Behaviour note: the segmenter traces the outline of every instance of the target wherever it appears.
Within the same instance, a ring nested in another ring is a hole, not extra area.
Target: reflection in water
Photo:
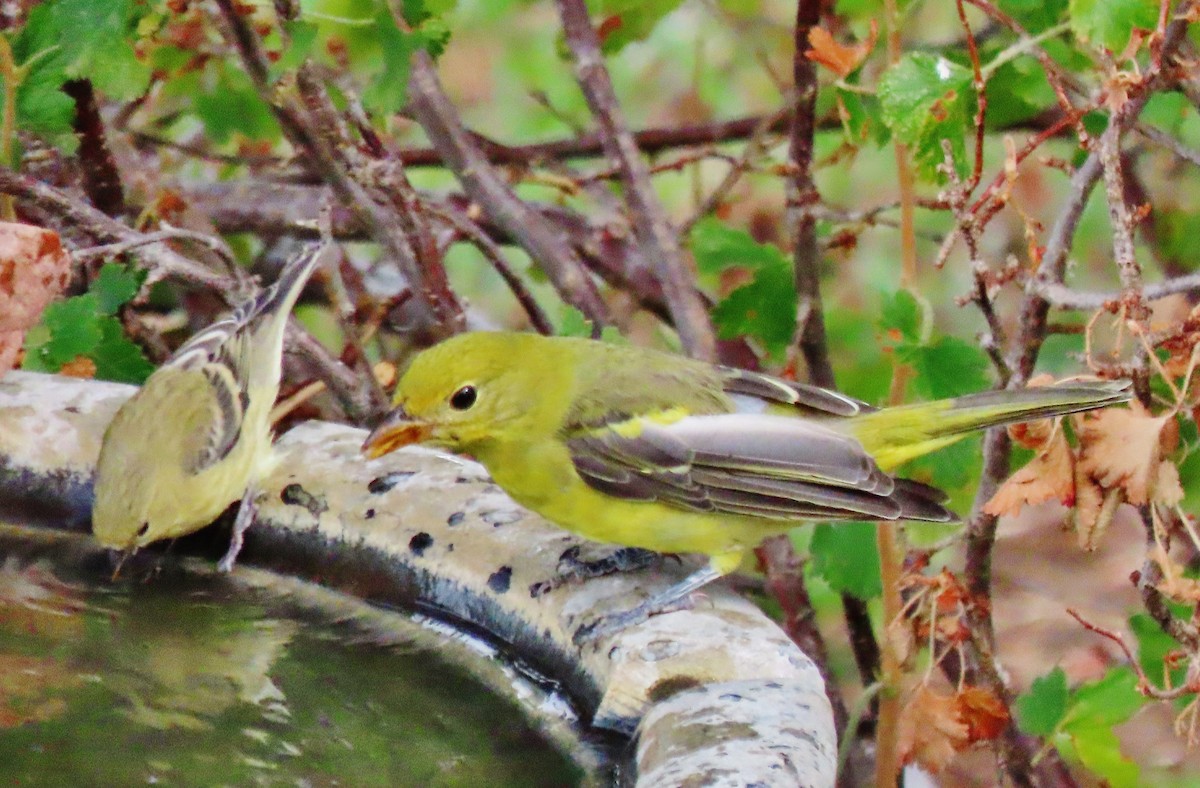
[[[0,567],[0,779],[20,785],[240,784],[333,785],[535,786],[575,785],[584,778],[577,766],[553,746],[511,702],[487,690],[463,670],[425,646],[384,644],[354,626],[317,620],[311,610],[241,589],[234,594],[216,578],[184,575],[90,585],[41,560],[8,558]]]

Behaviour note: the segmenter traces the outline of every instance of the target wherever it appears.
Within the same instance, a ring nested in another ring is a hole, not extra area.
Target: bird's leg
[[[682,581],[651,597],[636,607],[629,610],[604,616],[578,629],[573,638],[575,645],[584,645],[633,625],[641,623],[653,616],[661,613],[690,608],[691,604],[690,595],[695,591],[722,576],[723,572],[710,564],[687,577]]]
[[[653,551],[634,547],[622,547],[601,558],[589,560],[579,558],[581,545],[574,545],[563,552],[559,559],[556,576],[551,579],[530,584],[530,597],[536,598],[565,585],[614,574],[639,570],[655,564],[661,559],[661,555]]]
[[[233,528],[229,548],[217,565],[218,571],[227,573],[231,571],[243,545],[245,532],[252,524],[258,508],[257,501],[257,490],[252,486],[246,490],[239,506],[238,513]]]

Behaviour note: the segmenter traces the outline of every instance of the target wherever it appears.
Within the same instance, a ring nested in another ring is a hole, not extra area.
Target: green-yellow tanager
[[[397,385],[394,409],[367,438],[363,451],[372,458],[417,441],[474,456],[515,501],[563,527],[594,540],[670,553],[707,554],[709,566],[631,611],[601,620],[584,639],[615,630],[676,604],[705,583],[735,570],[762,539],[789,530],[800,521],[851,519],[952,521],[942,492],[915,481],[893,478],[888,470],[986,427],[1092,409],[1128,400],[1128,383],[1090,382],[982,394],[880,410],[834,391],[646,349],[580,339],[497,332],[461,334],[417,355]]]
[[[92,530],[100,544],[129,553],[154,541],[182,536],[209,524],[233,502],[242,499],[230,549],[219,566],[230,570],[241,543],[241,535],[253,519],[255,484],[273,465],[270,415],[280,384],[283,339],[288,315],[321,256],[323,245],[310,245],[286,266],[276,282],[182,345],[117,412],[104,435],[96,472]]]

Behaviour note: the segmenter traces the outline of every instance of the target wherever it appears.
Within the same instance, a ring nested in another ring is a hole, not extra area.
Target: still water
[[[94,560],[88,568],[49,558],[45,550],[25,551],[0,541],[0,782],[11,785],[566,786],[595,783],[595,754],[563,732],[574,725],[567,704],[520,677],[485,648],[392,613],[370,612],[340,596],[246,570],[235,580],[172,568],[147,577],[123,577],[114,583],[99,575]]]

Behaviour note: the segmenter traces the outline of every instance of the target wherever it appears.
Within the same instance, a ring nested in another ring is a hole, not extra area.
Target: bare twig
[[[454,171],[470,198],[479,204],[493,221],[530,253],[566,301],[576,307],[598,327],[611,323],[609,311],[575,251],[568,242],[531,207],[516,196],[500,174],[487,160],[471,135],[467,132],[440,84],[431,59],[424,53],[418,53],[413,57],[409,88],[414,114],[440,152],[447,167]]]
[[[505,282],[525,312],[534,328],[543,335],[550,335],[554,333],[553,325],[520,278],[508,263],[498,244],[481,228],[467,216],[450,205],[440,206],[436,204],[428,204],[429,210],[452,226],[460,234],[470,240],[493,267]]]
[[[336,195],[356,214],[370,235],[397,265],[410,284],[419,304],[425,307],[420,328],[435,338],[456,330],[464,323],[461,307],[448,287],[439,285],[440,262],[423,259],[404,229],[415,221],[377,200],[363,184],[346,156],[354,149],[346,138],[344,125],[316,81],[302,67],[296,76],[294,90],[288,91],[269,83],[266,59],[257,34],[235,7],[234,0],[215,0],[226,24],[228,35],[260,97],[270,106],[292,145],[304,153],[302,161],[332,187]],[[303,94],[303,102],[296,95],[297,91]]]
[[[716,356],[715,338],[706,307],[696,287],[676,234],[653,190],[648,168],[625,122],[603,60],[599,40],[583,0],[557,0],[566,43],[574,58],[577,78],[600,129],[607,154],[620,168],[635,234],[662,285],[675,328],[685,349],[693,356],[711,360]]]

